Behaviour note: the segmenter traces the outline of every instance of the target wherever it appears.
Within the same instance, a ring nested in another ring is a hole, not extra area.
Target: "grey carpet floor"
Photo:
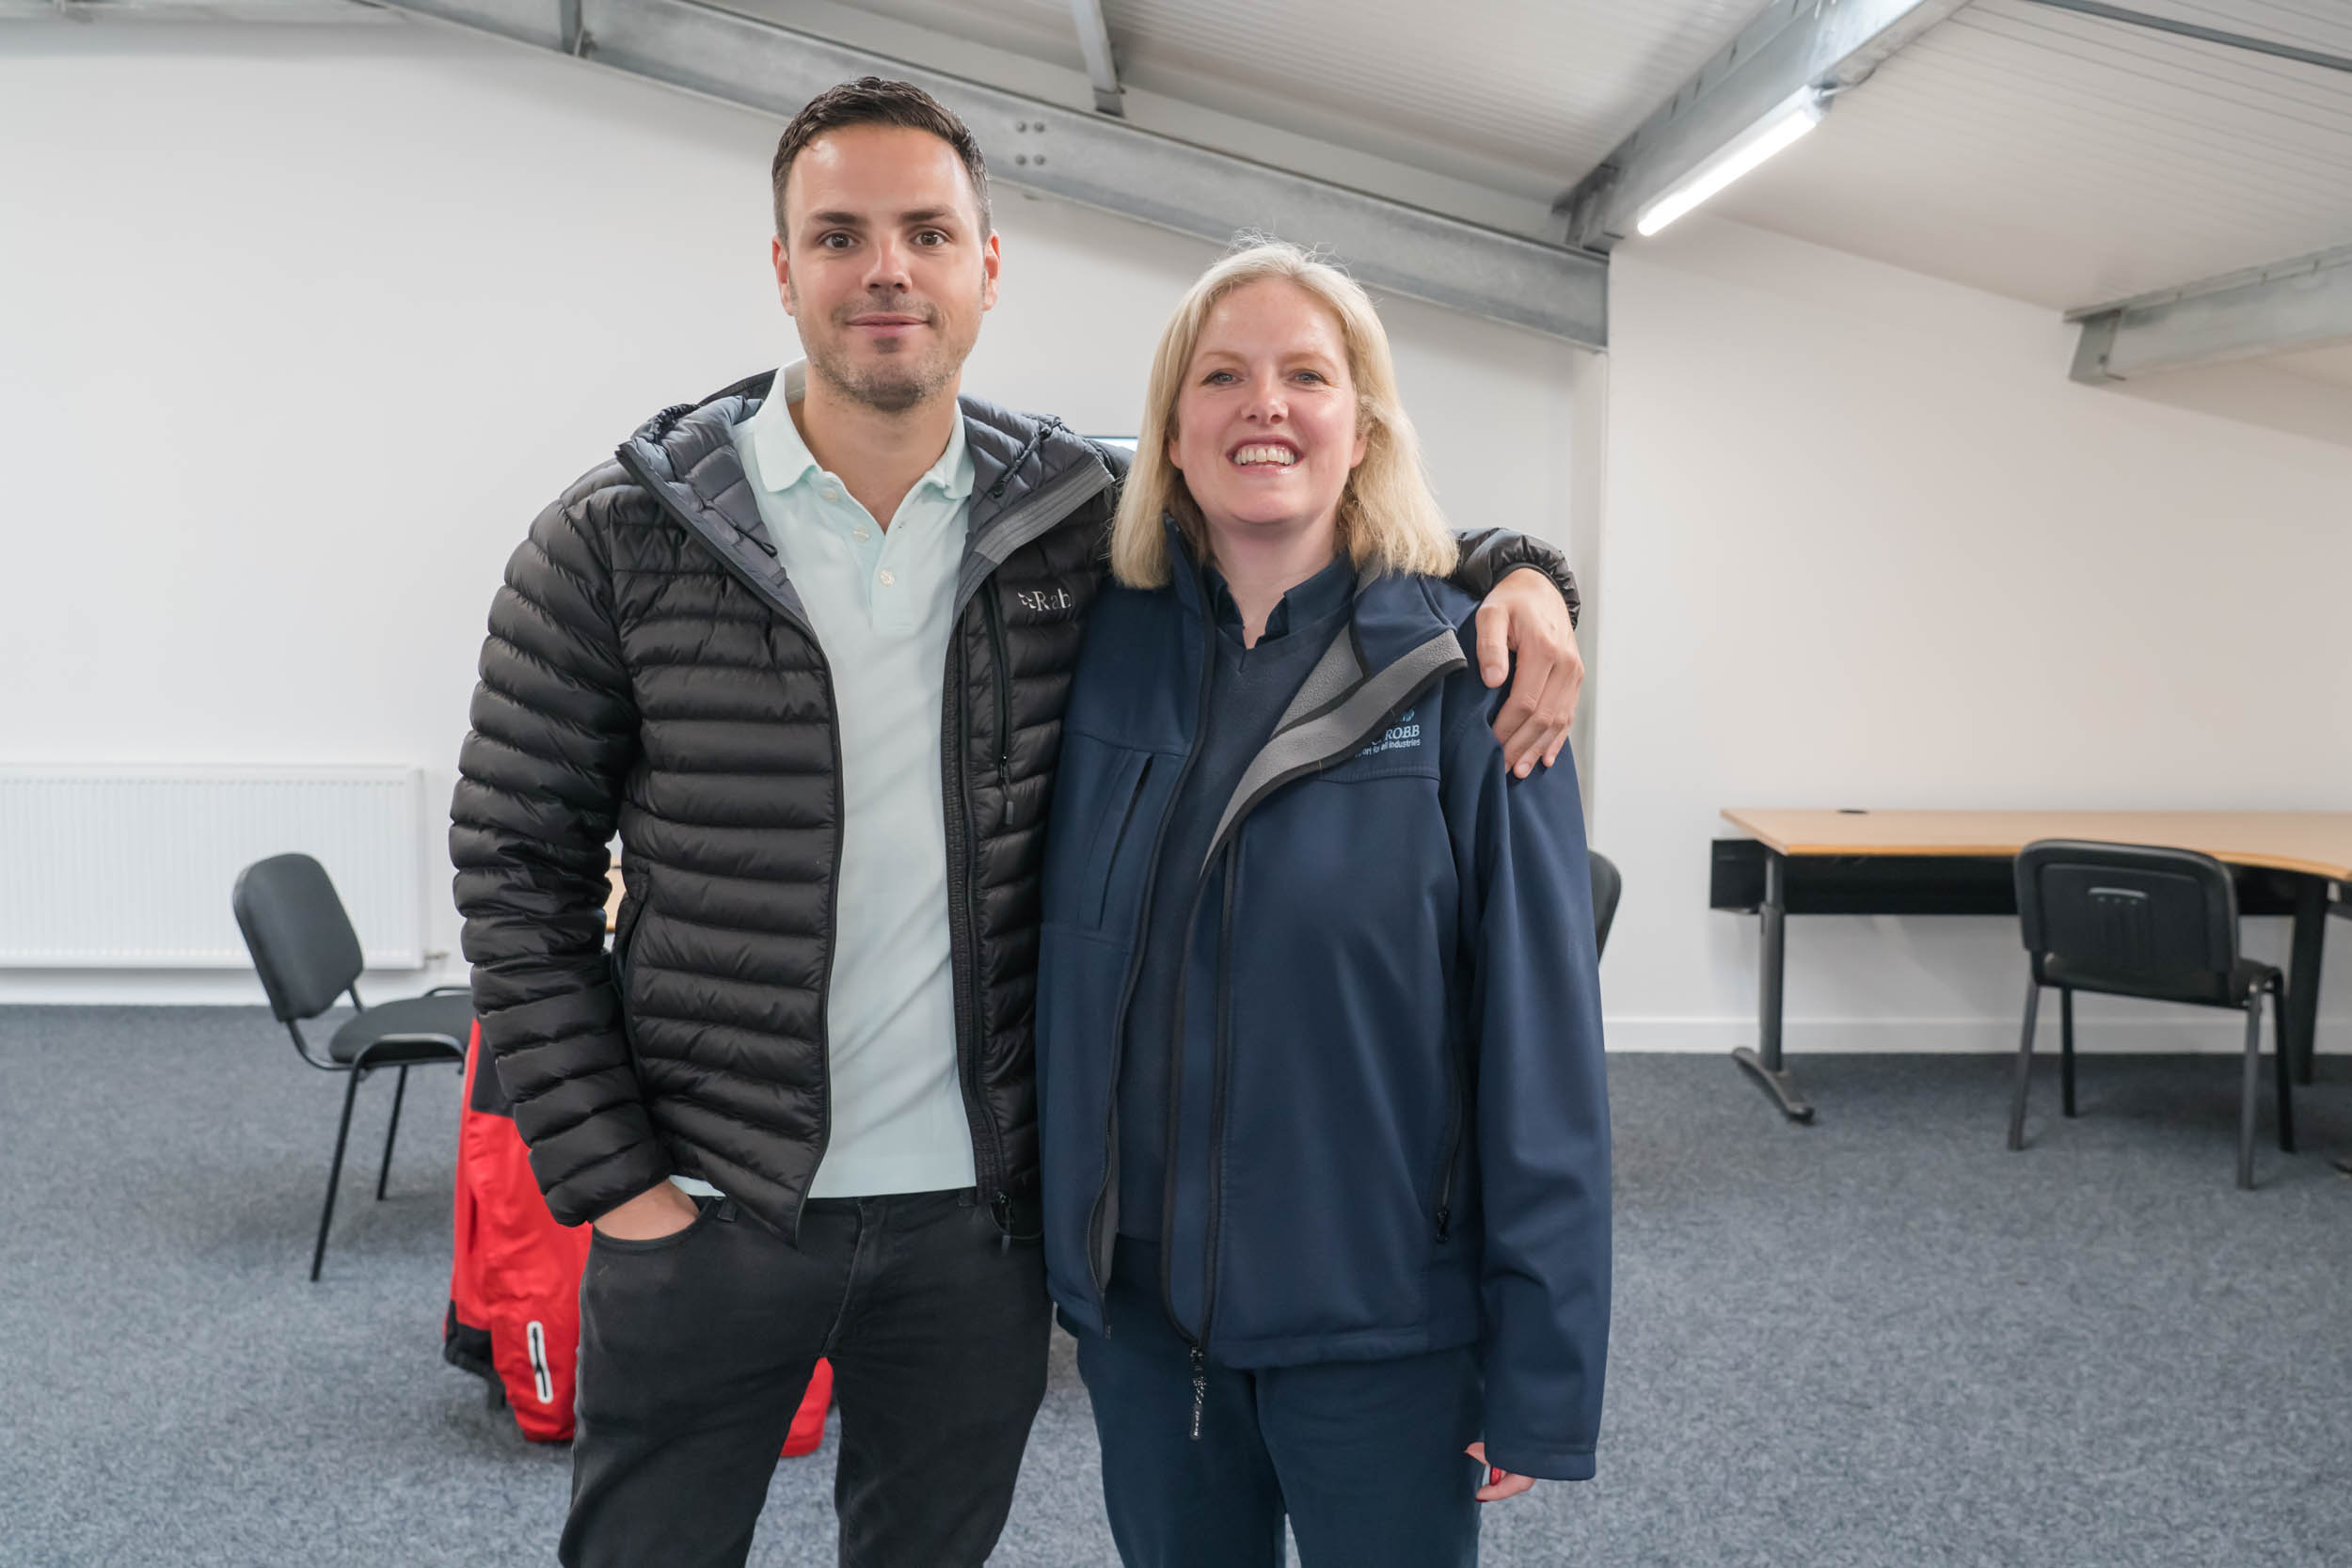
[[[1723,1058],[1623,1055],[1611,1062],[1618,1174],[1617,1288],[1600,1480],[1539,1489],[1486,1512],[1486,1564],[1883,1564],[2312,1565],[2352,1562],[2352,1183],[2328,1164],[2352,1146],[2352,1062],[2330,1058],[2297,1105],[2304,1153],[2263,1152],[2258,1192],[2233,1189],[2235,1071],[2224,1058],[2094,1057],[2082,1064],[2082,1117],[2059,1120],[2054,1072],[2040,1080],[2027,1153],[2004,1151],[2007,1063],[1994,1058],[1880,1055],[1802,1059],[1820,1124],[1790,1128]],[[17,1565],[548,1564],[566,1491],[566,1451],[529,1445],[437,1352],[447,1284],[456,1078],[445,1070],[413,1081],[388,1201],[372,1200],[389,1083],[365,1085],[325,1279],[304,1278],[342,1082],[301,1066],[265,1014],[241,1009],[0,1008],[0,1564]],[[1063,1338],[997,1563],[1038,1568],[1112,1563],[1087,1400]],[[830,1446],[779,1469],[753,1561],[764,1568],[831,1563]]]

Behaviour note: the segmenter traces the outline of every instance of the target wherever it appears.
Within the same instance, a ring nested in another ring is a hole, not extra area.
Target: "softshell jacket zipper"
[[[1238,835],[1229,838],[1225,853],[1216,976],[1215,1026],[1211,1058],[1212,1085],[1208,1149],[1211,1170],[1206,1195],[1201,1324],[1199,1346],[1203,1355],[1211,1336],[1216,1303],[1217,1240],[1221,1227],[1223,1154],[1228,1088],[1231,1075],[1232,1026],[1232,944],[1238,866]]]
[[[1168,1162],[1164,1180],[1162,1283],[1164,1302],[1171,1322],[1191,1349],[1195,1401],[1190,1435],[1199,1439],[1205,1396],[1204,1361],[1215,1317],[1216,1268],[1221,1222],[1224,1121],[1232,1033],[1231,961],[1239,837],[1248,816],[1281,787],[1352,755],[1365,736],[1380,734],[1397,714],[1417,704],[1429,689],[1465,662],[1458,658],[1432,672],[1386,706],[1376,721],[1314,763],[1281,775],[1259,789],[1226,825],[1200,876],[1184,931],[1193,929],[1210,867],[1221,859],[1224,872],[1217,946],[1210,1123],[1205,1157],[1209,1168],[1202,1251],[1202,1309],[1199,1334],[1186,1331],[1174,1305],[1170,1269],[1174,1233],[1183,1052],[1184,986],[1179,984],[1170,1059]],[[1449,1144],[1459,1141],[1459,1101],[1450,1119]],[[1439,1205],[1450,1202],[1450,1172]]]

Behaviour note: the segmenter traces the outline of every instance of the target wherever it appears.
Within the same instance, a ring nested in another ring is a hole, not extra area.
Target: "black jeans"
[[[572,1501],[558,1556],[566,1568],[692,1568],[743,1564],[785,1435],[818,1358],[831,1359],[842,1430],[834,1489],[843,1568],[952,1568],[984,1561],[1004,1526],[1027,1435],[1045,1386],[1049,1314],[1039,1243],[1005,1241],[990,1213],[968,1191],[808,1202],[797,1248],[724,1200],[702,1199],[699,1218],[678,1234],[644,1243],[594,1237],[583,1280]]]

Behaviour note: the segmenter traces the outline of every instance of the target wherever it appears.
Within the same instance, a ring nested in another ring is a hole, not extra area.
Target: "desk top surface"
[[[1788,855],[2013,856],[2025,844],[2042,838],[2065,838],[2196,849],[2227,863],[2352,879],[2352,812],[1942,811],[1866,811],[1726,808],[1722,816],[1775,850]]]

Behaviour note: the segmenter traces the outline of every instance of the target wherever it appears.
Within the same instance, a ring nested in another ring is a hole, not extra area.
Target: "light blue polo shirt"
[[[804,396],[804,364],[781,370],[768,401],[732,434],[761,517],[829,663],[839,732],[843,813],[832,974],[826,1006],[830,1076],[830,1138],[809,1196],[861,1196],[972,1187],[976,1180],[972,1137],[959,1081],[948,908],[942,743],[945,672],[975,471],[960,418],[939,459],[908,493],[885,531],[810,453],[789,411]]]

